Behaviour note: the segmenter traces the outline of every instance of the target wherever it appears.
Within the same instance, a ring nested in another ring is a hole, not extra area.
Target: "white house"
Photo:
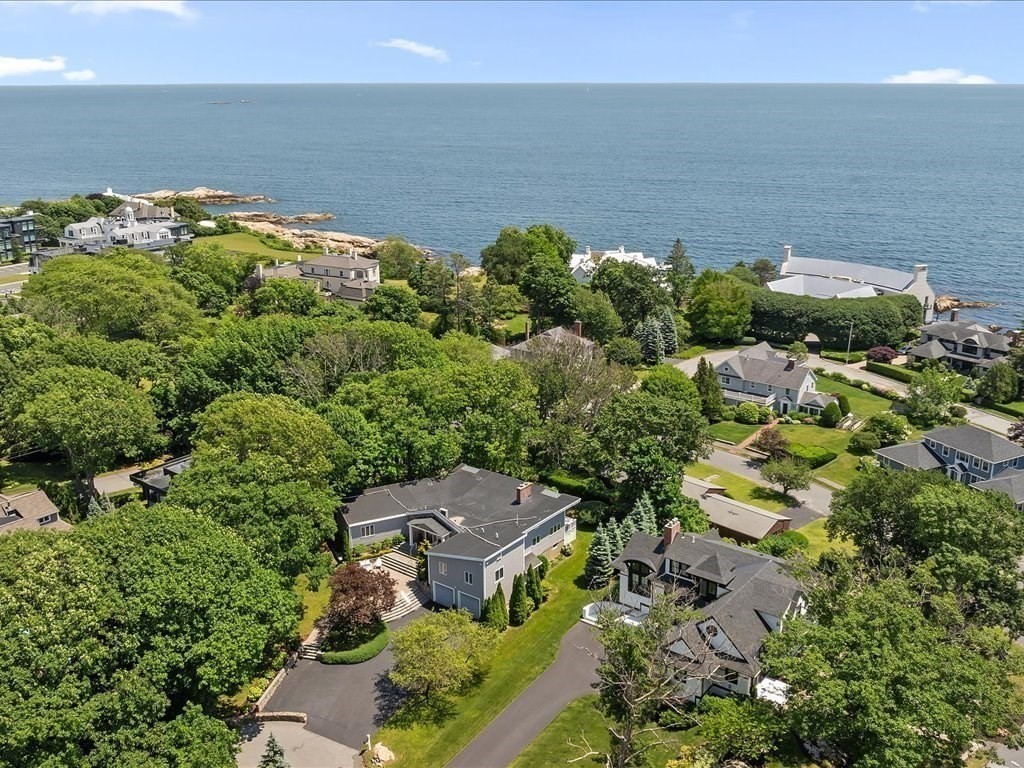
[[[82,252],[96,253],[105,248],[115,246],[125,246],[147,250],[161,249],[177,243],[190,241],[193,237],[187,223],[179,221],[171,208],[143,204],[133,205],[127,202],[119,206],[106,217],[91,217],[86,221],[67,225],[59,239],[60,246]]]
[[[798,411],[818,416],[836,397],[820,393],[816,390],[817,376],[814,371],[802,363],[791,359],[773,349],[765,341],[754,346],[741,350],[734,356],[716,366],[715,370],[722,388],[725,401],[733,405],[749,402],[772,408],[781,415]]]
[[[574,278],[580,283],[588,283],[602,261],[608,259],[624,263],[635,263],[652,269],[661,270],[665,269],[652,257],[645,257],[642,252],[626,252],[623,245],[616,250],[601,251],[593,250],[588,245],[583,254],[573,254],[569,263],[569,268]]]
[[[783,259],[779,270],[780,278],[767,284],[768,289],[776,292],[824,298],[858,298],[901,293],[916,296],[922,305],[924,322],[931,322],[933,315],[934,294],[927,280],[928,266],[923,264],[914,265],[912,273],[889,268],[841,261],[792,256],[792,245],[784,245],[783,250]]]

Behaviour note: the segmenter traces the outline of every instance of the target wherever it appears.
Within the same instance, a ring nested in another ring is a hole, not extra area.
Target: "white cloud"
[[[77,70],[64,72],[63,76],[65,80],[73,82],[86,82],[95,79],[96,75],[94,71],[90,69],[83,69],[81,70]]]
[[[23,9],[35,6],[52,6],[65,7],[73,14],[105,15],[113,13],[125,13],[135,11],[149,11],[167,14],[185,20],[195,18],[196,12],[183,0],[29,0],[25,2],[4,2],[0,4],[11,5]]]
[[[29,75],[44,72],[55,72],[64,71],[66,64],[66,58],[61,56],[52,56],[48,58],[19,58],[0,56],[0,77]]]
[[[393,38],[387,41],[374,43],[377,47],[392,48],[402,50],[442,63],[446,63],[450,61],[448,54],[442,49],[429,45],[400,38]]]
[[[892,75],[885,78],[884,83],[893,84],[953,84],[978,85],[995,84],[995,80],[983,75],[965,74],[962,70],[954,68],[937,68],[930,70],[912,70],[904,74]]]
[[[952,6],[959,6],[970,7],[988,5],[991,0],[916,0],[913,4],[913,9],[920,13],[928,13],[933,7]]]

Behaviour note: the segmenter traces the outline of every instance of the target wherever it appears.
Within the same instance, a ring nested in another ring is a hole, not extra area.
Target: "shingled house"
[[[427,553],[430,599],[440,606],[462,608],[479,617],[483,600],[491,596],[501,582],[506,597],[511,595],[512,579],[538,560],[538,556],[575,539],[575,520],[565,515],[581,499],[491,471],[461,464],[443,478],[429,478],[372,488],[344,502],[340,515],[339,530],[347,534],[352,545],[373,543],[400,534],[405,538],[409,552],[414,554],[423,540],[431,546]]]
[[[7,534],[20,530],[70,530],[72,526],[60,518],[59,511],[43,490],[38,490],[11,496],[0,495],[0,535]]]
[[[804,593],[783,560],[725,542],[715,530],[702,535],[681,532],[678,520],[668,522],[661,537],[635,533],[613,565],[619,576],[617,603],[621,610],[631,612],[623,617],[640,622],[658,594],[671,594],[699,611],[698,619],[678,627],[678,638],[671,649],[679,658],[683,698],[698,699],[705,695],[763,695],[766,690],[779,690],[780,682],[764,678],[760,658],[763,641],[771,631],[779,631],[786,617],[805,611]]]
[[[969,373],[976,367],[986,370],[1007,356],[1010,350],[1010,338],[971,321],[959,320],[958,311],[953,310],[950,321],[921,326],[920,343],[907,352],[908,359],[913,362],[939,361],[958,371]]]
[[[716,366],[715,370],[722,388],[725,402],[735,405],[747,402],[772,408],[781,415],[799,411],[818,416],[829,403],[836,401],[835,397],[817,392],[817,374],[803,363],[788,358],[764,341],[751,347],[741,350],[735,355]]]

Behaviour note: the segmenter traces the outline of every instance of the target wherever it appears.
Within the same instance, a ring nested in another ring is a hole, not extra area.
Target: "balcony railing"
[[[766,395],[750,392],[744,392],[725,389],[722,395],[727,399],[735,400],[741,402],[751,402],[761,405],[773,405],[777,396],[774,392]]]

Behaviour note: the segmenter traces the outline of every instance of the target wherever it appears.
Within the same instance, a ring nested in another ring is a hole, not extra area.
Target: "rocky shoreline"
[[[154,192],[134,194],[134,197],[146,200],[155,200],[173,197],[186,197],[194,199],[201,205],[227,205],[257,203],[275,203],[273,199],[264,195],[241,195],[223,190],[218,190],[202,186],[189,190],[184,191],[160,190]]]
[[[294,215],[285,215],[261,211],[235,211],[224,214],[230,219],[247,225],[256,222],[268,223],[277,225],[298,224],[304,224],[332,220],[336,217],[331,213],[305,213]]]
[[[332,251],[347,251],[351,249],[360,255],[373,251],[380,241],[371,238],[339,232],[320,230],[306,230],[291,228],[265,221],[247,221],[242,223],[248,229],[256,233],[273,235],[289,244],[293,248],[301,250],[309,246],[320,248],[326,246]]]

